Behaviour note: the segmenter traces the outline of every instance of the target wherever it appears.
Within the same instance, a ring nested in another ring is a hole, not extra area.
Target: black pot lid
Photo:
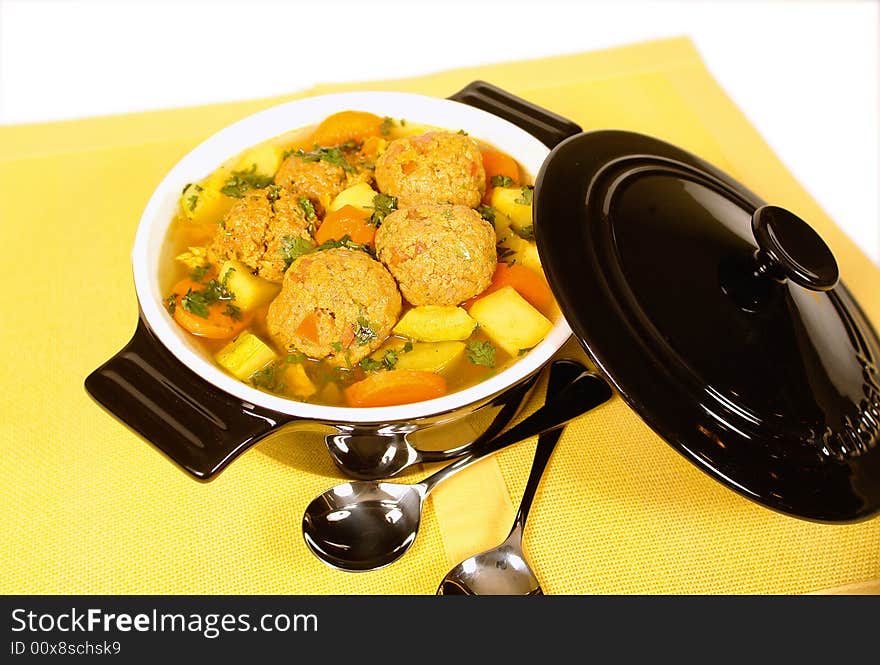
[[[751,499],[784,513],[817,521],[849,521],[867,518],[880,508],[880,341],[854,299],[838,278],[838,268],[828,247],[804,221],[782,208],[772,206],[710,164],[674,146],[646,136],[619,130],[578,134],[555,147],[538,176],[534,195],[537,241],[544,269],[569,324],[590,357],[632,408],[669,444],[718,480]]]

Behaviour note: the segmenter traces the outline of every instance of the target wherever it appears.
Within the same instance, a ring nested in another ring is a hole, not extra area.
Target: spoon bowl
[[[372,481],[359,481],[343,483],[328,490],[312,501],[305,510],[302,526],[305,543],[315,555],[330,566],[349,571],[373,570],[388,565],[403,555],[412,545],[418,532],[425,498],[435,486],[447,478],[477,461],[521,440],[555,429],[609,399],[612,393],[607,383],[581,366],[579,375],[562,392],[550,394],[546,404],[514,427],[474,448],[470,452],[419,483],[412,485]]]
[[[510,543],[506,541],[502,545],[465,559],[451,570],[441,583],[437,591],[437,595],[543,595],[539,582],[516,543]]]
[[[320,558],[333,567],[352,571],[377,569],[389,564],[404,554],[413,544],[420,525],[422,504],[426,495],[423,484],[405,485],[393,483],[355,482],[341,484],[322,494],[312,501],[306,509],[303,522],[304,537],[309,548]]]

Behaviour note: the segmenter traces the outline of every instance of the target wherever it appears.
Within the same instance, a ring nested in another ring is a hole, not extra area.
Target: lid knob
[[[828,291],[838,283],[839,270],[832,252],[818,234],[803,220],[786,209],[777,206],[765,205],[758,208],[752,216],[752,230],[759,248],[756,255],[757,264],[756,272],[782,282],[788,279],[805,288],[816,291]]]

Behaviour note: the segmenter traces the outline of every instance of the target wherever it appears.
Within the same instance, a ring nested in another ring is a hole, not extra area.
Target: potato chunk
[[[408,310],[394,328],[394,333],[425,342],[437,342],[463,340],[470,336],[476,323],[463,308],[452,306],[422,305]]]
[[[506,286],[477,300],[470,308],[470,314],[479,324],[481,328],[492,341],[513,356],[517,356],[520,351],[531,348],[538,344],[553,327],[553,323],[531,305],[510,286]]]
[[[519,236],[526,237],[532,235],[532,190],[527,187],[497,187],[492,190],[491,204],[496,210],[509,218],[512,226]]]
[[[256,174],[267,176],[274,176],[279,167],[282,160],[283,149],[279,146],[268,144],[264,144],[252,148],[244,152],[239,159],[235,170],[247,172],[253,169]]]
[[[222,348],[215,357],[219,364],[236,377],[243,381],[248,379],[253,374],[278,358],[274,350],[255,335],[245,330],[234,340]]]
[[[217,223],[233,204],[235,200],[220,193],[218,189],[210,186],[191,183],[183,190],[181,197],[181,207],[186,218],[193,222],[198,224]]]
[[[462,356],[466,347],[465,342],[455,341],[445,341],[429,343],[415,343],[410,351],[399,355],[395,369],[408,369],[435,372],[441,372]]]
[[[372,213],[373,211],[373,199],[378,193],[365,182],[359,182],[343,190],[334,198],[329,207],[329,211],[334,211],[339,210],[347,205],[350,205],[362,211]]]
[[[238,261],[230,260],[223,264],[220,271],[220,279],[225,281],[227,288],[235,295],[234,304],[244,311],[250,311],[273,300],[280,293],[281,285],[273,283],[252,274],[248,266]]]

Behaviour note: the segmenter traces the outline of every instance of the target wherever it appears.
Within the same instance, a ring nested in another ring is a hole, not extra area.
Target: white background
[[[452,0],[441,2],[217,2],[0,0],[0,124],[23,123],[276,95],[324,82],[393,78],[457,67],[597,49],[658,37],[690,35],[713,74],[805,187],[875,262],[880,263],[880,90],[878,86],[880,11],[877,1],[797,2],[595,2]]]

